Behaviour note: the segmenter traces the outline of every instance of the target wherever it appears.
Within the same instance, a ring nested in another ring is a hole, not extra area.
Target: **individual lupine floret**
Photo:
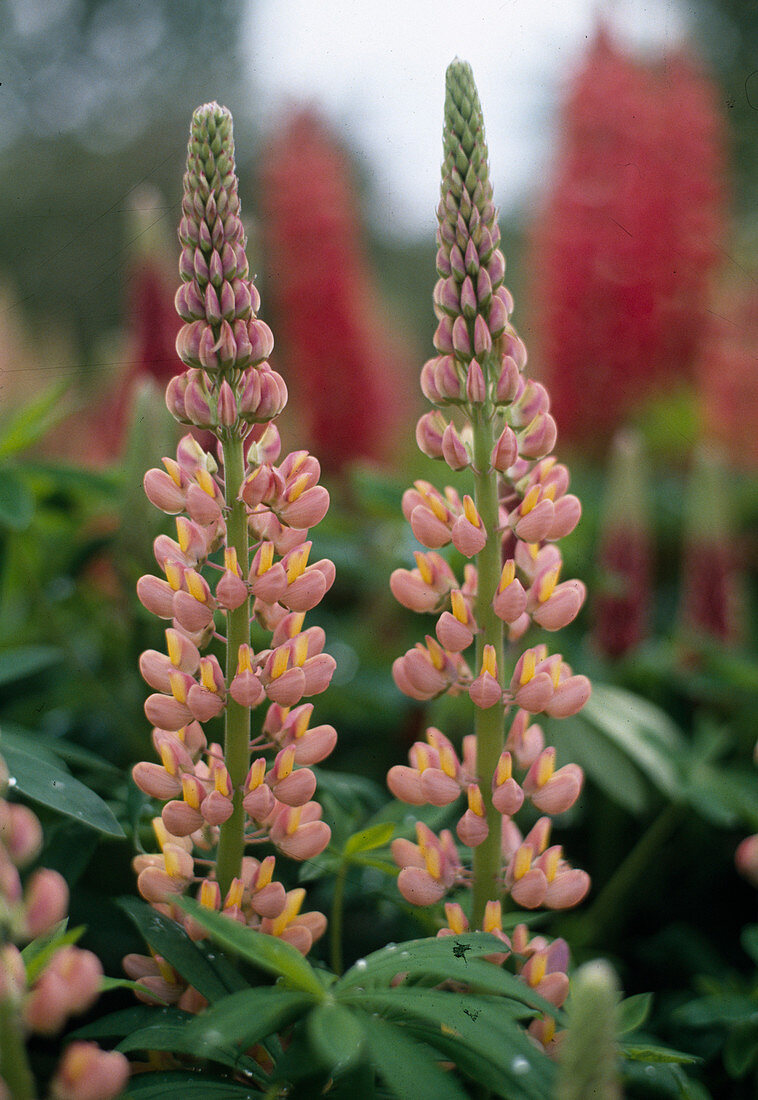
[[[578,713],[590,694],[589,682],[537,639],[511,661],[504,640],[515,644],[531,627],[554,632],[575,619],[585,599],[583,583],[561,577],[562,559],[556,542],[574,530],[582,508],[569,491],[569,471],[551,455],[557,433],[546,387],[525,377],[526,349],[508,319],[514,304],[503,284],[505,261],[501,252],[478,98],[469,66],[457,60],[448,68],[441,198],[438,210],[435,357],[423,366],[420,385],[435,409],[421,417],[416,434],[420,449],[454,471],[470,469],[475,491],[462,497],[452,485],[440,490],[420,479],[403,495],[402,508],[416,538],[430,553],[416,553],[416,570],[395,570],[390,586],[404,606],[437,616],[435,632],[395,661],[392,672],[398,688],[422,702],[446,693],[466,692],[474,705],[475,734],[464,738],[462,763],[442,732],[432,729],[411,748],[409,767],[394,767],[387,776],[391,791],[410,804],[452,805],[464,794],[467,800],[456,827],[460,852],[450,832],[437,837],[419,823],[416,844],[400,839],[393,846],[401,894],[417,905],[433,905],[459,885],[473,887],[472,915],[450,908],[449,928],[495,928],[503,892],[525,908],[564,908],[578,903],[590,887],[587,874],[570,868],[559,845],[550,846],[550,815],[565,812],[576,801],[582,785],[582,769],[570,763],[556,769],[555,752],[528,716],[543,713],[556,718]],[[553,966],[547,949],[535,949],[523,969],[524,979],[559,1003],[565,995],[565,966]],[[463,586],[438,551],[452,543],[470,561]],[[524,838],[513,819],[526,800],[544,814]],[[507,738],[503,724],[509,711],[515,711]]]
[[[60,874],[47,868],[38,868],[23,885],[21,871],[35,859],[42,845],[42,830],[36,815],[26,806],[5,800],[10,778],[4,760],[0,757],[0,912],[0,1006],[3,1022],[2,1045],[13,1035],[14,1056],[2,1059],[1,1096],[37,1095],[24,1049],[24,1039],[32,1033],[49,1036],[59,1033],[70,1017],[86,1012],[100,995],[103,973],[99,959],[91,952],[69,943],[46,949],[37,959],[44,962],[30,980],[18,944],[51,934],[66,917],[68,906],[68,887]],[[122,1092],[129,1074],[128,1062],[121,1053],[107,1054],[93,1044],[71,1043],[59,1066],[51,1086],[51,1096],[64,1100],[91,1097],[109,1100]]]
[[[142,577],[137,592],[146,609],[172,623],[166,632],[167,654],[149,650],[139,662],[143,676],[154,692],[145,703],[161,764],[139,763],[132,773],[141,790],[165,803],[154,825],[161,852],[137,857],[138,889],[152,904],[199,933],[172,900],[197,883],[201,903],[258,930],[284,936],[306,951],[326,924],[319,914],[298,916],[300,905],[282,920],[287,903],[282,885],[272,882],[273,856],[259,864],[244,854],[248,845],[270,844],[295,860],[309,859],[325,848],[331,834],[313,797],[317,780],[307,765],[325,759],[337,739],[333,727],[308,727],[312,706],[301,701],[326,689],[335,668],[320,627],[304,628],[305,612],[316,606],[334,581],[334,566],[327,559],[311,562],[308,532],[326,513],[330,495],[319,483],[320,463],[303,449],[280,459],[280,439],[273,422],[287,402],[286,385],[267,361],[274,347],[270,328],[256,316],[261,301],[249,274],[237,190],[230,113],[213,103],[196,110],[191,126],[179,236],[182,247],[176,307],[184,322],[176,347],[188,370],[168,384],[166,406],[180,422],[212,431],[218,441],[219,463],[189,435],[180,440],[176,456],[145,476],[145,491],[155,506],[176,517],[176,539],[160,535],[153,548],[163,577]],[[261,733],[250,738],[250,711],[266,704]],[[251,621],[271,636],[269,647],[252,648]],[[206,735],[203,726],[224,721],[223,745]],[[196,874],[196,850],[203,855],[203,877]]]

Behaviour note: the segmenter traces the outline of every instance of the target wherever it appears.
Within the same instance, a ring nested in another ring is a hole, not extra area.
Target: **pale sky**
[[[390,233],[425,232],[432,223],[438,195],[445,68],[456,54],[471,63],[482,100],[496,201],[503,211],[527,207],[548,159],[562,86],[593,30],[596,11],[603,10],[625,41],[647,51],[664,52],[680,43],[689,23],[679,0],[618,0],[604,4],[594,0],[384,0],[380,3],[358,0],[252,0],[245,32],[248,66],[258,94],[261,126],[269,128],[287,100],[306,101],[321,107],[347,145],[354,149],[371,184],[371,217]]]

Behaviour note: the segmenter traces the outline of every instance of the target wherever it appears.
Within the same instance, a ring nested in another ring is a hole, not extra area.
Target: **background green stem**
[[[36,1093],[34,1082],[29,1066],[20,1020],[9,1000],[0,1002],[0,1076],[6,1085],[13,1100],[34,1100]]]
[[[577,918],[576,934],[571,936],[573,944],[605,942],[621,930],[629,896],[652,861],[659,858],[663,845],[676,828],[685,809],[679,803],[670,803],[662,809],[599,893],[590,907]]]
[[[343,971],[342,940],[342,935],[344,896],[348,867],[348,862],[342,862],[337,873],[330,917],[330,943],[331,967],[335,974],[341,975]]]
[[[232,816],[221,825],[217,859],[217,875],[222,894],[226,894],[233,878],[239,877],[244,849],[244,811],[242,805],[244,786],[250,764],[250,711],[227,695],[224,750],[226,764],[234,790]],[[235,437],[223,442],[225,482],[225,496],[229,509],[227,520],[227,546],[235,549],[242,576],[246,579],[249,566],[249,539],[245,504],[238,498],[245,471],[243,440]],[[236,673],[239,646],[250,641],[250,602],[248,598],[241,606],[227,613],[226,681],[228,686]]]
[[[486,545],[477,556],[478,582],[475,616],[479,629],[476,639],[477,674],[480,668],[485,644],[495,648],[499,677],[503,675],[504,653],[504,625],[492,609],[492,601],[501,573],[501,541],[498,535],[498,505],[497,474],[490,466],[490,456],[494,442],[494,424],[491,407],[487,405],[472,409],[475,479],[475,504],[488,536]],[[500,897],[501,888],[498,882],[501,868],[501,817],[492,803],[491,780],[503,748],[504,710],[500,703],[486,710],[476,708],[475,725],[477,752],[477,767],[489,834],[484,842],[474,849],[472,927],[481,929],[487,901]]]

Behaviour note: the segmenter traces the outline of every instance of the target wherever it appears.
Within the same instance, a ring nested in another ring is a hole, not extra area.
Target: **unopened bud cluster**
[[[24,884],[20,873],[38,856],[42,841],[42,828],[35,814],[24,805],[4,800],[10,778],[4,761],[0,757],[0,1013],[3,1023],[0,1045],[8,1044],[2,1062],[7,1078],[0,1077],[0,1096],[13,1096],[14,1084],[10,1073],[20,1070],[23,1054],[10,1055],[13,1038],[21,1043],[28,1034],[48,1036],[58,1034],[71,1017],[87,1011],[99,996],[103,972],[95,954],[66,943],[50,954],[41,970],[29,976],[18,944],[51,934],[68,913],[68,887],[59,872],[44,868],[35,869]],[[50,1096],[56,1100],[107,1100],[120,1094],[128,1076],[128,1063],[122,1054],[102,1052],[94,1043],[71,1043],[50,1085]]]
[[[498,708],[493,757],[492,732],[464,737],[461,756],[441,731],[433,727],[410,749],[410,766],[392,767],[387,780],[395,796],[411,804],[453,805],[464,795],[465,807],[455,829],[461,846],[475,850],[486,841],[497,821],[500,866],[487,874],[495,890],[484,916],[487,931],[500,930],[500,896],[505,891],[524,908],[564,908],[578,904],[589,888],[588,875],[567,865],[560,846],[550,844],[551,816],[571,808],[580,791],[584,775],[576,764],[556,768],[556,754],[531,716],[542,714],[557,718],[575,714],[588,698],[591,685],[539,640],[506,665],[504,640],[516,644],[533,625],[552,633],[571,622],[582,607],[586,590],[579,580],[561,580],[562,558],[556,542],[573,530],[580,516],[580,501],[568,492],[569,472],[551,456],[557,433],[545,387],[525,377],[526,351],[509,319],[514,304],[503,282],[505,270],[490,182],[481,111],[470,67],[456,60],[448,70],[441,201],[438,210],[435,357],[425,364],[420,378],[424,394],[436,408],[420,418],[416,432],[420,450],[456,471],[472,469],[477,498],[419,480],[403,495],[403,512],[423,550],[416,553],[416,568],[395,570],[390,581],[393,594],[406,608],[436,616],[434,632],[393,663],[395,684],[414,700],[431,700],[445,693],[467,692],[478,713]],[[416,843],[400,838],[393,845],[402,896],[418,906],[438,902],[454,889],[472,883],[471,863],[449,830],[438,836],[419,822]],[[545,960],[540,946],[526,966],[541,975],[530,983],[541,989],[546,975],[566,968]],[[542,815],[524,837],[513,818],[526,802]],[[467,559],[462,580],[439,550],[450,544]],[[448,906],[448,923],[454,930],[468,926],[459,905]],[[567,986],[564,973],[551,987],[550,999],[560,1005]],[[477,501],[495,501],[486,523]],[[487,772],[477,759],[489,737]],[[466,652],[477,646],[473,665]],[[511,711],[507,737],[503,719]]]
[[[182,921],[192,937],[203,935],[171,902],[192,886],[200,903],[254,928],[289,941],[305,954],[326,926],[321,913],[300,913],[305,891],[287,891],[274,879],[276,852],[301,861],[321,853],[331,837],[314,796],[317,781],[309,766],[328,757],[337,739],[333,727],[311,724],[313,705],[305,700],[325,690],[335,669],[321,627],[304,627],[305,613],[317,605],[333,582],[335,571],[330,560],[312,561],[308,530],[326,514],[330,496],[319,483],[320,463],[305,451],[295,451],[280,461],[280,439],[273,422],[287,401],[285,383],[265,362],[274,344],[269,328],[255,317],[260,298],[248,275],[228,111],[212,103],[194,112],[180,228],[182,284],[176,306],[186,323],[176,344],[188,370],[169,384],[166,403],[179,421],[212,430],[223,445],[224,469],[189,434],[180,441],[176,455],[145,475],[145,492],[155,506],[176,518],[176,539],[161,535],[153,545],[161,576],[144,576],[138,583],[138,597],[149,611],[167,621],[165,652],[148,650],[139,661],[143,677],[153,691],[144,704],[160,763],[139,762],[132,773],[139,788],[165,804],[153,825],[161,852],[136,858],[139,891],[158,909]],[[163,960],[130,956],[125,965],[163,1000],[177,1000],[185,989]],[[226,825],[239,818],[239,857],[224,883],[215,863]],[[235,481],[229,464],[234,440],[246,456]],[[260,734],[249,737],[249,711],[261,709]],[[206,723],[225,723],[226,736],[206,734]],[[260,860],[243,854],[243,847],[266,845]],[[253,648],[251,625],[269,641]],[[223,661],[211,650],[227,651]]]

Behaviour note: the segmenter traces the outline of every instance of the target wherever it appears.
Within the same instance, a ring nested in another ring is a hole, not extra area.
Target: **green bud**
[[[618,1072],[618,1049],[616,1041],[616,1025],[617,1007],[620,997],[616,976],[611,966],[605,960],[596,960],[579,967],[571,981],[571,993],[568,1008],[569,1026],[560,1046],[558,1079],[556,1083],[555,1100],[620,1100],[622,1095]]]

